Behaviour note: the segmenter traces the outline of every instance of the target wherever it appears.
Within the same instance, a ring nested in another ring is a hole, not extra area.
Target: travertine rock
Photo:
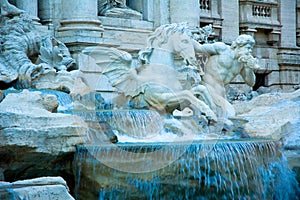
[[[68,192],[68,187],[65,181],[60,177],[43,177],[39,178],[27,180],[12,182],[13,183],[5,182],[0,182],[0,199],[5,200],[17,199],[40,200],[50,199],[61,200],[75,200]]]
[[[287,93],[265,94],[259,96],[248,102],[240,103],[234,105],[237,112],[238,113],[237,118],[241,118],[248,121],[248,122],[243,125],[247,133],[252,137],[261,137],[266,138],[281,139],[288,136],[291,132],[292,124],[298,123],[300,120],[300,103],[299,105],[300,90],[291,93]]]
[[[57,101],[50,102],[48,101],[56,98],[47,94],[44,98],[40,92],[30,92],[25,89],[22,93],[12,93],[7,95],[0,105],[0,116],[1,114],[0,123],[0,146],[5,147],[13,145],[34,148],[36,152],[41,152],[54,154],[58,154],[64,152],[75,152],[75,144],[82,144],[85,140],[85,135],[87,134],[88,128],[86,124],[80,117],[76,116],[58,113],[54,113],[48,112],[54,110],[57,106]]]

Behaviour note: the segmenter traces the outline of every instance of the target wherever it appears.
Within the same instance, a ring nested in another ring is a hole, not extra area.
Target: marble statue
[[[195,51],[199,53],[199,52],[207,55],[208,59],[204,69],[204,73],[203,80],[204,84],[208,89],[212,97],[214,102],[217,106],[221,107],[221,113],[227,117],[231,117],[235,115],[235,112],[231,104],[226,100],[225,91],[225,86],[229,84],[239,73],[247,84],[252,87],[255,83],[255,76],[254,71],[259,68],[257,61],[252,55],[252,51],[255,41],[251,35],[241,35],[229,46],[222,42],[217,42],[209,44],[205,44],[201,45],[199,43],[195,43]]]
[[[0,67],[1,71],[0,76],[0,89],[5,89],[13,86],[15,89],[34,88],[42,88],[62,90],[68,92],[79,92],[76,88],[78,83],[82,89],[86,92],[89,90],[87,86],[85,87],[83,82],[75,76],[76,72],[68,72],[74,69],[75,63],[67,47],[61,42],[51,36],[41,36],[31,18],[22,11],[5,1],[1,1],[0,30],[0,53]]]
[[[0,0],[0,4],[1,14],[3,16],[16,16],[21,14],[25,12],[24,11],[20,9],[19,9],[13,5],[8,2],[8,0]]]
[[[124,18],[141,20],[142,18],[142,14],[126,6],[126,3],[123,1],[125,0],[100,0],[98,1],[98,5],[99,15],[102,16],[113,17],[120,18]]]
[[[253,86],[255,82],[255,77],[254,70],[259,68],[256,60],[252,55],[252,49],[255,42],[251,36],[247,35],[241,35],[229,46],[222,42],[208,43],[200,44],[197,38],[207,38],[212,29],[208,26],[206,31],[202,32],[196,38],[185,23],[179,24],[175,23],[160,26],[148,37],[147,48],[139,52],[140,65],[137,67],[133,67],[132,56],[126,52],[113,48],[100,49],[90,48],[88,52],[101,52],[109,57],[111,64],[104,69],[103,74],[107,76],[112,86],[114,87],[127,98],[126,101],[131,107],[141,109],[152,109],[164,114],[172,114],[176,111],[183,111],[188,108],[192,110],[192,115],[201,116],[205,116],[208,122],[213,121],[217,122],[223,119],[227,120],[229,126],[231,123],[227,119],[236,115],[233,107],[227,100],[225,94],[225,86],[231,82],[237,75],[241,74],[247,84]],[[180,66],[174,59],[175,55],[179,55],[185,62],[184,66]],[[205,62],[199,60],[198,53],[208,57]],[[96,53],[90,55],[94,56],[96,63],[98,63]],[[103,56],[98,55],[102,60]]]
[[[128,53],[114,49],[107,53],[111,56],[111,65],[103,72],[109,79],[113,86],[123,93],[129,98],[130,105],[135,108],[141,108],[154,109],[161,113],[170,114],[176,109],[181,110],[188,107],[192,109],[195,115],[204,115],[209,120],[217,121],[216,116],[209,105],[212,104],[211,99],[205,87],[201,85],[196,85],[187,89],[184,89],[178,77],[181,72],[177,69],[174,63],[174,56],[178,53],[186,62],[186,68],[193,70],[197,70],[201,73],[199,64],[195,56],[193,41],[192,35],[187,26],[180,24],[169,24],[158,27],[148,39],[148,49],[140,51],[140,59],[145,63],[136,68],[131,68],[132,58]]]

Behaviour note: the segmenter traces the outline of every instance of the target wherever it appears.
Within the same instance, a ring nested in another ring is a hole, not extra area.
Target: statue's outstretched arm
[[[227,48],[226,44],[222,43],[223,42],[218,42],[210,44],[201,44],[195,41],[193,41],[194,43],[193,42],[194,49],[196,53],[202,53],[212,55],[216,55],[221,53],[219,52],[226,50]]]

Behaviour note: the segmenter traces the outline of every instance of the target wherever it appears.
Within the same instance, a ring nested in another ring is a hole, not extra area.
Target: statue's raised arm
[[[209,57],[206,64],[205,63],[203,80],[205,84],[208,88],[211,94],[214,98],[215,104],[221,106],[229,116],[234,115],[234,111],[232,106],[226,101],[225,92],[225,86],[229,84],[236,76],[240,74],[243,78],[246,84],[252,87],[255,83],[255,77],[254,70],[259,68],[257,61],[252,55],[252,51],[255,41],[252,36],[243,34],[238,37],[232,44],[231,46],[224,44],[226,43],[218,42],[210,44],[203,44],[203,45],[195,43],[194,46],[196,52],[204,54]]]

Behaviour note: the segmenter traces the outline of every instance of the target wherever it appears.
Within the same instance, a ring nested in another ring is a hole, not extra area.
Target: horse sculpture
[[[176,54],[182,57],[186,62],[186,68],[196,70],[200,73],[202,72],[195,55],[192,36],[188,28],[181,24],[169,24],[159,27],[148,39],[148,48],[140,52],[140,59],[145,62],[136,68],[132,67],[132,58],[128,53],[112,48],[108,53],[111,59],[111,63],[103,72],[108,78],[112,85],[127,97],[131,106],[135,108],[143,108],[154,109],[160,113],[171,114],[176,109],[181,110],[189,106],[193,111],[194,115],[203,116],[210,120],[216,121],[217,117],[210,107],[212,103],[211,99],[205,87],[200,85],[185,89],[179,80],[180,73],[174,63],[174,57]]]

